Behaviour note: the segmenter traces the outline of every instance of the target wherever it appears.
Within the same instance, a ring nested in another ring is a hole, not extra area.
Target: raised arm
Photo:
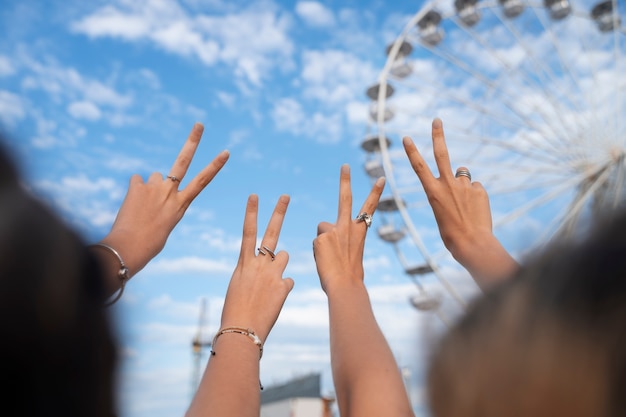
[[[260,394],[259,363],[261,359],[263,346],[271,330],[294,283],[291,278],[282,278],[288,259],[288,254],[283,251],[274,254],[289,201],[289,196],[280,196],[261,243],[256,250],[258,199],[257,195],[251,195],[248,200],[243,229],[243,237],[239,260],[229,284],[221,317],[221,327],[213,341],[210,359],[197,391],[185,417],[207,416],[234,417],[258,417],[260,413]]]
[[[338,217],[335,224],[323,222],[318,225],[318,233],[313,242],[314,255],[321,285],[327,295],[329,308],[331,362],[335,389],[341,417],[413,416],[400,371],[389,346],[375,319],[364,282],[363,255],[366,233],[377,205],[384,186],[384,177],[377,180],[359,213],[367,213],[362,220],[352,218],[352,197],[349,165],[341,167]]]
[[[193,127],[187,139],[166,178],[160,173],[152,173],[145,183],[139,175],[133,175],[130,180],[129,188],[109,234],[99,242],[109,247],[96,245],[92,246],[102,263],[110,294],[119,290],[123,280],[119,274],[121,265],[119,260],[111,248],[118,254],[128,269],[128,279],[138,272],[162,250],[170,233],[183,216],[186,210],[198,194],[206,187],[225,164],[230,156],[227,150],[222,151],[189,182],[184,189],[179,190],[180,182],[184,177],[194,156],[203,132],[203,126],[197,122]]]
[[[421,181],[435,216],[444,245],[458,262],[467,269],[479,286],[484,290],[510,276],[519,268],[518,264],[495,237],[492,230],[492,220],[488,196],[486,191],[480,182],[472,181],[468,169],[460,166],[453,175],[441,120],[436,118],[432,124],[433,151],[440,178],[435,178],[431,171],[411,139],[407,137],[403,138],[403,143],[406,153],[415,172]]]

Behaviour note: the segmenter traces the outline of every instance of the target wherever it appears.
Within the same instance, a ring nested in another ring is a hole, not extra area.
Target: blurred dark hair
[[[491,417],[522,416],[615,417],[624,415],[626,408],[626,213],[621,212],[602,223],[584,242],[561,241],[530,262],[512,279],[476,300],[467,313],[442,339],[434,351],[428,375],[428,396],[433,415],[437,417]]]
[[[64,224],[52,211],[31,195],[20,185],[17,170],[11,162],[8,153],[0,148],[0,331],[2,335],[0,373],[2,380],[3,414],[13,416],[112,416],[116,407],[114,390],[116,363],[116,344],[107,313],[103,306],[106,295],[99,267],[79,236]]]

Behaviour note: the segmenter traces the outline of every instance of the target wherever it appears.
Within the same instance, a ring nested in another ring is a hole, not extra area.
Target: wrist
[[[112,231],[103,238],[100,242],[112,247],[121,255],[131,272],[131,277],[137,274],[140,270],[144,268],[156,254],[152,254],[152,251],[146,243],[146,239],[142,239],[120,230],[116,231]]]
[[[454,252],[451,252],[453,256],[472,276],[476,282],[483,290],[498,282],[505,280],[519,268],[519,264],[515,260],[506,250],[491,231],[487,231],[474,234],[470,240],[465,241],[463,245],[459,245]]]
[[[328,298],[340,298],[353,297],[358,294],[367,294],[367,289],[363,280],[361,279],[345,279],[343,278],[327,280],[325,285],[324,290]]]
[[[492,251],[501,244],[490,230],[484,230],[482,231],[476,231],[470,234],[465,239],[460,239],[453,244],[449,245],[449,250],[455,260],[465,267],[468,268],[479,260],[483,258],[486,253]]]

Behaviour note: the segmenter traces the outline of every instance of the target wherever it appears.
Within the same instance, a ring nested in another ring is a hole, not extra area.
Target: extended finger
[[[230,155],[229,151],[225,150],[217,155],[200,173],[196,175],[186,187],[181,192],[189,204],[212,180],[227,162]]]
[[[350,175],[350,168],[348,164],[343,164],[341,168],[340,177],[340,187],[337,226],[350,220],[352,215],[352,199]]]
[[[255,248],[257,232],[258,195],[253,194],[248,197],[244,221],[243,228],[243,232],[240,256],[239,258],[240,262],[255,252]]]
[[[261,243],[261,248],[266,247],[272,252],[275,252],[279,236],[290,199],[289,195],[281,195],[277,203],[270,219]]]
[[[382,177],[377,179],[377,180],[374,184],[359,213],[366,213],[372,216],[376,210],[380,197],[384,189],[385,182],[385,178]]]
[[[409,137],[404,137],[402,142],[406,153],[412,167],[424,187],[427,188],[435,179],[430,169],[424,159],[421,155],[414,143]]]
[[[195,123],[186,141],[178,155],[170,171],[169,176],[173,176],[180,180],[185,176],[200,141],[204,128],[201,123]]]
[[[446,145],[442,122],[439,118],[435,118],[432,124],[432,136],[434,157],[439,173],[440,177],[450,179],[453,177],[449,156],[448,150]]]

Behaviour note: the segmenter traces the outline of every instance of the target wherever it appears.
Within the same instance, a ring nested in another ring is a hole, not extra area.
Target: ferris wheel
[[[392,245],[406,273],[417,285],[420,293],[411,300],[421,310],[439,310],[443,299],[463,307],[468,300],[453,272],[459,270],[441,242],[430,206],[401,146],[401,137],[410,135],[435,174],[431,140],[431,120],[436,117],[442,118],[453,169],[462,165],[470,168],[474,180],[482,182],[490,197],[495,232],[507,249],[518,257],[562,234],[579,232],[600,212],[623,204],[626,193],[626,30],[623,24],[626,5],[615,0],[436,0],[425,3],[386,49],[387,59],[378,79],[366,92],[370,100],[368,131],[361,145],[366,154],[364,168],[371,179],[386,175],[388,185],[377,210],[379,238]]]

